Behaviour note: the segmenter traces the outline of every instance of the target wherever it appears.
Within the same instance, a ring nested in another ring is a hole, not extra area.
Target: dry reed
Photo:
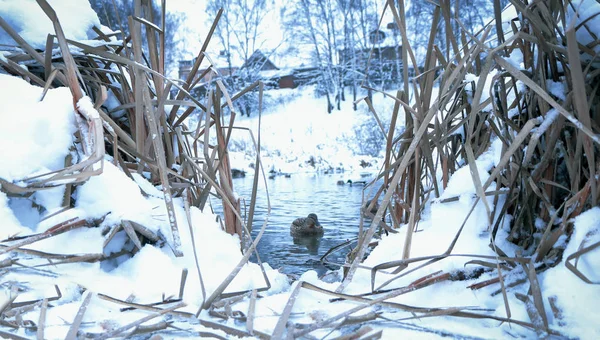
[[[65,168],[57,172],[24,179],[18,184],[0,179],[1,190],[11,195],[26,196],[36,191],[68,183],[62,213],[74,207],[69,193],[92,176],[101,173],[106,149],[128,177],[132,172],[149,173],[151,182],[161,186],[172,235],[159,235],[142,225],[126,220],[107,231],[106,246],[117,232],[124,230],[135,246],[130,255],[135,254],[146,243],[168,243],[175,256],[183,256],[179,231],[183,222],[176,219],[173,201],[176,197],[184,197],[188,225],[190,207],[205,208],[210,194],[223,201],[226,232],[239,235],[245,242],[244,257],[217,289],[204,299],[201,309],[211,309],[215,301],[234,295],[245,295],[247,291],[223,294],[225,289],[248,260],[266,227],[266,221],[256,240],[251,240],[249,228],[241,215],[240,202],[234,198],[228,154],[228,144],[235,122],[233,103],[243,94],[253,90],[261,97],[263,85],[259,82],[231,96],[220,81],[214,67],[207,60],[205,52],[220,17],[219,12],[189,75],[183,84],[165,76],[164,25],[155,25],[149,0],[135,0],[134,15],[127,20],[132,34],[121,41],[114,41],[96,28],[98,44],[94,46],[66,39],[54,10],[45,0],[38,0],[39,5],[54,24],[56,35],[48,37],[45,51],[37,52],[0,17],[0,25],[18,44],[18,48],[1,61],[4,70],[48,89],[64,85],[71,89],[75,103],[85,95],[91,98],[99,116],[89,116],[87,112],[78,109],[79,144],[83,145],[82,163],[71,164],[70,158],[65,160]],[[2,241],[0,253],[12,252],[43,259],[59,259],[51,264],[104,261],[124,254],[51,254],[29,250],[23,247],[77,228],[95,227],[97,222],[70,218],[41,234],[24,236]],[[171,305],[164,309],[156,307],[164,302],[148,305],[128,304],[131,308],[152,310],[159,313],[108,333],[87,335],[100,338],[151,331],[140,328],[139,324],[149,318],[168,313],[190,318],[194,315],[176,312],[183,306],[180,298],[167,300]],[[260,139],[258,134],[255,181],[250,210],[253,214],[259,176],[262,172],[259,149]],[[88,295],[67,337],[74,338],[81,335],[80,322],[91,295]],[[197,98],[189,92],[205,77],[215,79],[202,85],[209,89],[206,97]],[[109,90],[120,104],[107,113],[104,105]],[[193,112],[199,112],[200,119],[194,130],[184,120]],[[44,315],[50,296],[43,305],[37,337],[43,337]],[[9,302],[3,312],[2,320],[20,305]],[[18,257],[3,265],[10,271],[20,262]],[[114,120],[111,112],[125,111],[124,119]],[[226,106],[231,112],[230,120],[225,124],[223,110]],[[261,263],[265,284],[261,291],[271,287]],[[184,289],[186,273],[182,273],[180,292]],[[122,303],[105,295],[99,297],[115,303]],[[199,76],[200,65],[208,71]],[[194,253],[201,282],[201,269]],[[36,300],[27,303],[32,306],[41,303]],[[60,53],[52,52],[55,46],[60,47]],[[162,16],[164,23],[165,9],[163,5]],[[21,67],[25,60],[29,67]]]

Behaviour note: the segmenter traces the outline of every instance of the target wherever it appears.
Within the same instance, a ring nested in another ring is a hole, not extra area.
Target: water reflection
[[[340,174],[330,175],[294,174],[290,177],[278,176],[272,180],[268,180],[271,210],[266,230],[257,248],[261,260],[268,263],[274,268],[278,268],[285,273],[299,275],[311,268],[323,273],[327,269],[317,262],[329,249],[357,236],[360,220],[360,211],[363,187],[354,185],[337,185],[337,181],[344,177]],[[297,217],[305,217],[310,213],[316,213],[324,230],[323,237],[291,237],[290,232],[290,225]],[[267,213],[267,200],[264,186],[259,186],[252,234],[254,238],[263,224]],[[234,189],[242,200],[250,201],[252,183],[252,176],[233,179]],[[340,251],[327,257],[337,263],[344,263],[349,247],[345,247]]]
[[[322,238],[322,236],[314,236],[310,235],[312,236],[291,236],[293,237],[293,241],[295,245],[301,245],[305,246],[308,251],[309,254],[314,255],[319,255],[319,250],[320,242]]]

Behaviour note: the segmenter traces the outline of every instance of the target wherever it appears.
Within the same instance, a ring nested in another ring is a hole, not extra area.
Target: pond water
[[[309,174],[292,174],[291,177],[277,176],[267,182],[271,206],[271,211],[266,229],[257,247],[261,261],[265,262],[287,274],[300,275],[311,268],[322,274],[328,269],[340,268],[330,264],[324,265],[318,261],[331,248],[355,238],[358,233],[360,221],[360,208],[364,189],[363,185],[338,185],[337,181],[344,178],[344,174],[325,175]],[[310,213],[316,213],[325,231],[323,237],[293,238],[290,234],[290,225],[296,218],[305,217]],[[264,186],[259,184],[252,234],[253,238],[258,234],[267,214],[267,201]],[[246,177],[233,179],[234,191],[249,204],[253,180],[251,175]],[[329,261],[344,264],[345,256],[350,250],[348,245],[327,256]],[[369,220],[362,222],[368,226]],[[256,262],[254,255],[251,261]],[[242,215],[244,210],[242,202]]]

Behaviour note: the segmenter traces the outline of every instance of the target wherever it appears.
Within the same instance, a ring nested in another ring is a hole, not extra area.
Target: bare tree
[[[92,8],[97,13],[101,23],[115,31],[121,31],[123,35],[123,41],[130,33],[130,28],[128,24],[128,17],[134,15],[134,1],[120,0],[90,0],[90,4]],[[172,33],[179,27],[183,19],[180,15],[169,13],[167,12],[164,19],[165,23],[163,24],[161,9],[156,3],[151,1],[152,6],[149,8],[154,24],[165,29],[165,67],[168,69],[176,69],[178,61],[177,59],[176,42]],[[147,53],[147,47],[144,45],[143,50]],[[143,44],[147,41],[142,39]]]
[[[265,60],[252,60],[253,54],[260,49],[264,42],[261,35],[264,31],[263,22],[268,12],[265,0],[210,0],[207,4],[208,13],[215,14],[223,7],[223,13],[221,20],[221,24],[217,26],[216,33],[219,39],[222,49],[221,53],[227,60],[228,71],[225,77],[226,83],[232,90],[247,87],[259,78],[258,72]],[[256,103],[255,97],[251,93],[241,98],[236,103],[240,112],[249,116],[253,110]]]
[[[343,29],[338,19],[339,15],[337,5],[333,0],[296,0],[289,2],[284,21],[286,31],[290,37],[299,43],[308,44],[312,47],[312,61],[318,71],[316,75],[317,93],[326,97],[327,101],[327,113],[334,109],[332,97],[337,97],[338,109],[341,96],[342,80],[338,64],[338,34]]]
[[[436,43],[441,50],[446,52],[446,58],[451,56],[451,52],[454,47],[449,45],[448,35],[446,33],[449,27],[452,35],[459,37],[464,33],[458,20],[471,34],[482,28],[492,17],[493,11],[493,1],[483,0],[441,0],[450,4],[451,12],[447,14],[450,20],[439,20],[437,33]],[[422,54],[426,47],[427,41],[429,38],[428,34],[423,34],[424,30],[429,30],[433,17],[433,12],[436,5],[426,1],[414,0],[405,1],[407,9],[407,23],[406,27],[407,31],[418,60],[424,60]],[[508,4],[508,0],[500,0],[502,8]]]

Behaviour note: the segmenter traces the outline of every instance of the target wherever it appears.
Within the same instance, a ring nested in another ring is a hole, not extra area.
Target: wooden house
[[[267,88],[294,88],[315,81],[314,75],[317,70],[315,67],[309,67],[291,68],[279,69],[261,50],[257,50],[240,66],[227,67],[226,57],[222,52],[218,57],[210,59],[217,64],[212,67],[223,77],[233,77],[235,79],[244,73],[241,71],[246,71],[262,80],[265,84]],[[186,80],[193,66],[194,60],[183,60],[179,62],[179,76],[181,80]],[[200,75],[206,70],[206,64],[209,60],[205,60],[201,66],[197,74]],[[206,76],[198,82],[198,86],[204,87],[209,78]]]
[[[257,71],[266,71],[279,70],[279,68],[275,66],[275,64],[259,50],[253,51],[253,53],[244,64],[241,68],[249,68],[253,69]]]
[[[368,70],[367,76],[370,81],[381,82],[395,82],[401,75],[402,62],[401,57],[402,48],[399,31],[395,23],[390,23],[383,27],[380,27],[369,32],[366,42],[360,43],[354,48],[347,48],[339,50],[339,62],[345,69],[352,68],[362,71]]]

